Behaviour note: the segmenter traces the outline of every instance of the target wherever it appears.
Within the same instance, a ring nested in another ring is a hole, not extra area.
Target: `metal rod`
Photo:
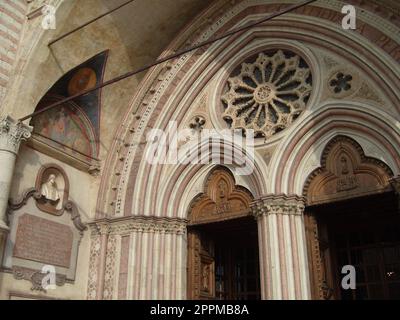
[[[110,14],[131,3],[132,2],[136,1],[134,0],[130,0],[128,1],[127,1],[113,9],[108,11],[105,13],[91,20],[90,20],[82,25],[62,35],[53,40],[48,43],[48,46],[50,46],[59,41],[65,38],[75,32],[98,20],[105,16]]]
[[[267,17],[260,20],[232,30],[219,36],[211,38],[208,40],[199,43],[193,46],[179,51],[174,54],[164,57],[133,71],[129,72],[107,81],[103,82],[96,86],[90,89],[81,92],[75,95],[68,97],[30,114],[18,120],[23,121],[42,113],[55,107],[99,89],[135,75],[153,67],[162,63],[176,58],[182,55],[228,37],[234,34],[242,32],[277,17],[317,1],[318,0],[310,0],[300,4],[291,6],[283,10],[270,15]]]

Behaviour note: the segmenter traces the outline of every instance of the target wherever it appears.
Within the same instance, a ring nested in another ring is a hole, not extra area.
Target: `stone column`
[[[89,224],[92,230],[87,298],[90,300],[99,299],[109,300],[114,299],[153,300],[184,299],[186,294],[186,231],[187,221],[183,219],[148,216],[132,216],[130,217],[98,220]]]
[[[12,180],[16,157],[18,152],[21,141],[28,139],[31,135],[32,128],[14,120],[10,116],[0,117],[0,233],[8,232],[8,227],[6,221],[6,214],[9,196]]]
[[[258,223],[261,287],[262,295],[262,299],[272,299],[276,300],[285,299],[311,299],[310,286],[307,256],[303,213],[304,209],[304,198],[295,195],[291,196],[281,195],[268,195],[253,202],[252,207],[252,211],[256,218]]]

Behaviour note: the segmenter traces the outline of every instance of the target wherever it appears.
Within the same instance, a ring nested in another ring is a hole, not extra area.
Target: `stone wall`
[[[0,2],[0,108],[1,110],[2,101],[5,95],[10,77],[12,76],[14,66],[17,56],[20,41],[26,19],[26,14],[28,5],[26,1],[22,0],[4,0]]]

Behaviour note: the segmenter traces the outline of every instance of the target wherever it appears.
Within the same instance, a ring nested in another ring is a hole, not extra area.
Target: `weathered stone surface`
[[[68,268],[70,264],[73,240],[73,234],[71,230],[68,226],[41,218],[28,214],[24,214],[19,220],[17,232],[16,241],[14,248],[13,256],[19,258],[40,262],[52,265]]]

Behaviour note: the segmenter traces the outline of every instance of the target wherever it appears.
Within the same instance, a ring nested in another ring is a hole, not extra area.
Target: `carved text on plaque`
[[[20,217],[17,229],[16,240],[14,248],[13,256],[18,258],[35,261],[56,266],[68,268],[70,267],[70,263],[73,243],[73,234],[70,227],[62,224],[28,214],[25,214]]]

